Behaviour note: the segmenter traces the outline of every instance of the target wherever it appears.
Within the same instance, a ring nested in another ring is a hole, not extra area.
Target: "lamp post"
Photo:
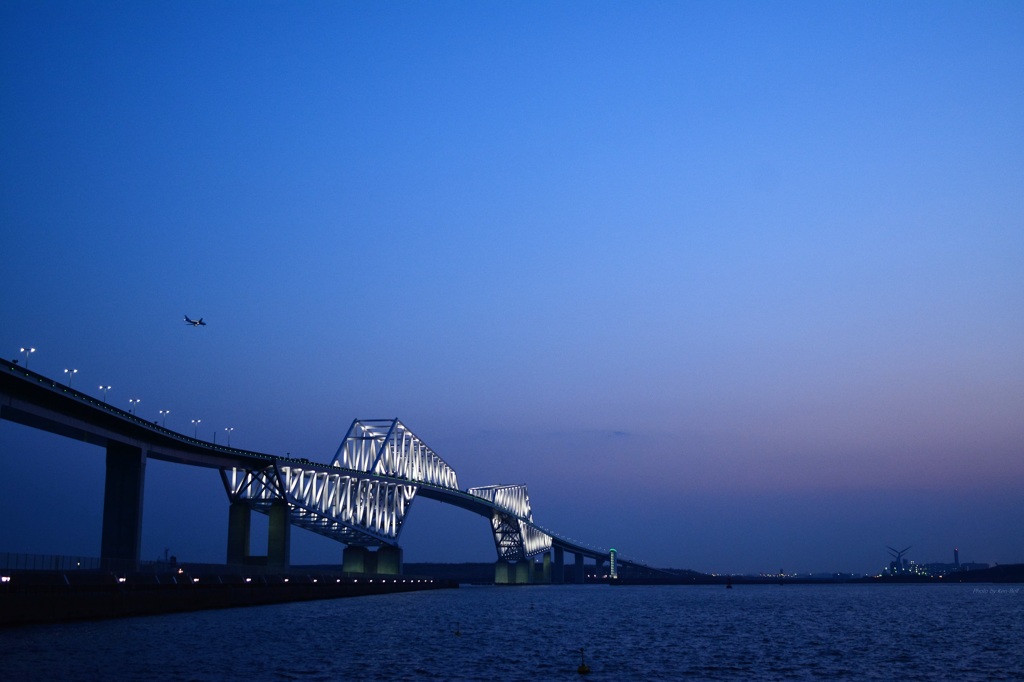
[[[137,406],[140,401],[141,403],[141,399],[129,399],[129,403],[130,402],[132,406],[130,410],[130,413],[134,415],[136,412]]]
[[[225,429],[224,429],[227,433],[227,446],[230,447],[231,433],[234,429],[234,427],[225,427]]]
[[[161,417],[161,424],[164,428],[165,427],[166,421],[166,415],[170,413],[170,411],[168,410],[164,410],[160,409],[159,413]]]
[[[37,350],[33,347],[22,347],[19,351],[25,354],[25,368],[28,369],[29,362],[29,358],[30,354],[35,352]]]
[[[197,434],[198,426],[201,422],[201,419],[192,419],[191,421],[194,427],[194,438],[197,438]]]
[[[101,385],[100,384],[99,389],[103,391],[103,399],[104,405],[107,401],[107,391],[113,387],[108,385],[107,386]]]
[[[67,385],[70,389],[72,381],[72,377],[79,371],[76,369],[67,369],[67,367],[64,371],[68,378]]]

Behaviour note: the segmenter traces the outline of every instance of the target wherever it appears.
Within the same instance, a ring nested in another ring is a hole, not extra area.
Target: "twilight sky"
[[[462,486],[526,482],[537,521],[574,538],[662,566],[726,572],[879,570],[892,544],[919,561],[945,561],[1024,562],[1024,17],[1020,2],[308,2],[51,3],[6,1],[0,8],[0,354],[35,345],[29,367],[55,378],[76,367],[75,388],[111,385],[109,401],[155,419],[168,408],[167,427],[223,439],[232,426],[232,445],[329,462],[353,418],[399,418],[457,470]],[[0,425],[0,551],[98,556],[103,488],[103,450],[2,421]],[[170,551],[184,561],[224,561],[228,502],[217,472],[152,461],[147,470],[142,558]],[[402,534],[406,561],[492,561],[496,555],[486,519],[418,499]],[[292,563],[339,561],[342,546],[296,529]],[[206,328],[185,327],[181,315],[206,318]]]

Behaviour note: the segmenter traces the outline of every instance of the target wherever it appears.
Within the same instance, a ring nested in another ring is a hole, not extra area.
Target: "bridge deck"
[[[9,361],[0,361],[0,418],[59,435],[101,446],[123,443],[138,447],[153,459],[223,470],[232,468],[257,470],[278,465],[312,469],[400,484],[414,484],[419,495],[490,518],[497,511],[508,513],[506,509],[488,500],[461,490],[410,480],[309,462],[305,459],[285,457],[215,444],[170,430]],[[598,560],[608,558],[606,550],[586,546],[558,535],[527,518],[517,517],[519,521],[551,537],[553,547]],[[634,562],[620,558],[618,562],[628,566]]]

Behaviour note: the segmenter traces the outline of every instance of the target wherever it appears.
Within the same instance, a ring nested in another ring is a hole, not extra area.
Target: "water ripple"
[[[453,590],[321,601],[97,622],[26,627],[0,632],[0,679],[9,680],[175,679],[202,682],[227,679],[319,681],[354,680],[442,680],[461,681],[577,679],[581,647],[591,669],[590,680],[646,679],[760,680],[889,679],[1024,680],[1024,652],[1018,638],[1024,627],[1024,597],[1017,591],[993,600],[964,585],[789,585],[785,586],[665,587],[546,586],[491,588],[469,587]]]

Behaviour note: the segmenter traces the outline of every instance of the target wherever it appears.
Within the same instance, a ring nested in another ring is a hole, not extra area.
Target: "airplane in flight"
[[[184,317],[184,321],[186,324],[190,324],[197,327],[200,326],[206,326],[206,324],[202,318],[195,320],[190,319],[186,314]]]

